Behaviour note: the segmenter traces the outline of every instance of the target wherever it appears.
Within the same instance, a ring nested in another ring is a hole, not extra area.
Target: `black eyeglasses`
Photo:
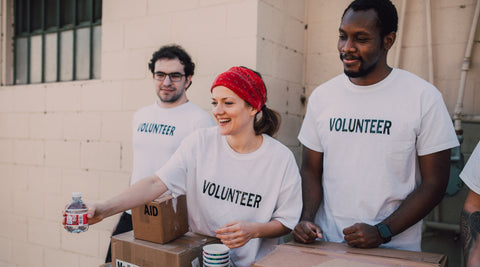
[[[164,81],[167,75],[169,76],[171,82],[178,82],[182,80],[183,76],[185,76],[186,75],[178,72],[168,73],[161,72],[159,71],[154,73],[154,79],[160,81]]]

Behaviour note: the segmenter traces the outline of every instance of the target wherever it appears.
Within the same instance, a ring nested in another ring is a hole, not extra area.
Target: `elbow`
[[[447,187],[448,183],[448,176],[441,179],[439,179],[435,181],[431,180],[430,182],[424,182],[419,186],[421,187],[423,192],[430,196],[431,199],[438,204],[443,198],[446,192]]]
[[[158,176],[154,175],[150,177],[149,176],[150,187],[156,199],[158,197],[167,191],[167,188],[164,182]]]

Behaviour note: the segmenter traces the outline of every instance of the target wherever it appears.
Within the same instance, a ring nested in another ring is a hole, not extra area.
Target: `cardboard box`
[[[162,195],[161,197],[147,204],[132,209],[132,217],[133,229],[135,238],[163,244],[181,236],[189,231],[186,200],[186,196],[182,195],[177,198],[174,198],[170,195]]]
[[[344,243],[337,243],[317,241],[312,244],[300,244],[292,241],[288,243],[277,246],[272,252],[251,266],[258,267],[311,266],[319,267],[328,266],[344,266],[367,267],[394,266],[402,266],[429,267],[436,266],[447,267],[447,259],[446,255],[383,248],[363,249],[351,247]]]
[[[118,267],[152,267],[157,266],[180,267],[184,267],[201,266],[203,246],[208,244],[221,242],[216,238],[210,237],[189,232],[182,236],[166,244],[160,244],[142,240],[135,239],[132,231],[117,235],[112,237],[112,265]]]

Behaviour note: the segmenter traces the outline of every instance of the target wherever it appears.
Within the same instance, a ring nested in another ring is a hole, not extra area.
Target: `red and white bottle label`
[[[88,220],[87,213],[79,214],[71,214],[67,213],[66,216],[66,224],[69,225],[81,226],[88,225]]]

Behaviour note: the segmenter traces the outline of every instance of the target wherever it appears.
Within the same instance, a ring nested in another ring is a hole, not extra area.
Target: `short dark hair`
[[[392,32],[397,32],[398,26],[398,16],[396,8],[393,3],[389,0],[353,0],[345,10],[342,16],[342,20],[348,10],[351,9],[354,11],[365,11],[370,9],[374,9],[377,15],[377,25],[380,30],[381,38]]]
[[[148,64],[148,66],[153,75],[155,68],[155,62],[160,59],[178,59],[184,66],[184,71],[186,76],[193,76],[194,74],[195,65],[188,53],[184,50],[181,46],[173,44],[174,45],[167,45],[163,46],[157,51],[152,54],[152,58]]]

